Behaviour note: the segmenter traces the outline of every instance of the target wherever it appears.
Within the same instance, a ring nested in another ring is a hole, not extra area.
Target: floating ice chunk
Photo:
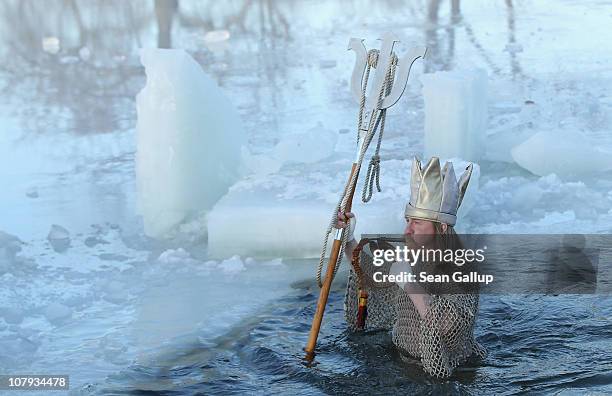
[[[217,266],[217,261],[213,260],[207,260],[203,265],[204,268],[209,268],[207,269],[213,268]]]
[[[284,164],[293,163],[316,163],[332,155],[337,148],[338,134],[326,128],[319,122],[316,126],[305,132],[288,134],[282,137],[278,144],[272,149],[271,153],[263,154],[253,154],[244,146],[242,150],[242,154],[243,162],[248,172],[261,175],[266,175],[279,171]]]
[[[510,207],[508,208],[519,212],[532,211],[537,205],[545,193],[544,189],[536,183],[526,183],[521,185],[513,191],[510,201]]]
[[[262,262],[261,265],[267,266],[271,266],[273,267],[278,266],[282,266],[283,265],[282,258],[278,258],[271,260]]]
[[[228,99],[213,80],[203,72],[197,62],[183,50],[147,49],[141,52],[141,60],[147,75],[147,84],[137,96],[137,140],[136,169],[138,193],[138,211],[143,216],[145,232],[150,237],[163,237],[192,212],[210,209],[239,176],[241,147],[245,142],[245,134],[238,114]]]
[[[335,163],[327,167],[325,175],[318,171],[304,171],[299,176],[287,169],[265,177],[247,178],[237,183],[215,206],[208,216],[208,255],[215,258],[224,258],[236,254],[263,259],[272,259],[278,257],[314,258],[319,256],[325,231],[329,225],[334,207],[342,191],[347,169]],[[353,211],[358,218],[355,235],[383,233],[387,234],[403,232],[405,226],[404,209],[410,193],[410,159],[381,161],[383,192],[374,194],[371,203],[363,204],[360,199],[363,178],[359,183],[353,203]],[[477,195],[480,169],[475,163],[472,177],[458,215],[462,217],[469,213]],[[451,159],[456,173],[460,175],[467,165],[467,160]]]
[[[473,161],[478,161],[483,153],[484,136],[487,124],[487,75],[485,71],[480,69],[461,71],[446,71],[422,75],[424,101],[425,105],[425,157],[437,156],[442,157],[457,157]]]
[[[208,49],[214,52],[221,52],[227,50],[228,46],[228,41],[230,37],[230,32],[226,30],[214,30],[206,33],[203,39],[205,44]],[[214,64],[213,63],[212,67],[219,67],[222,63],[218,62]]]
[[[204,41],[207,43],[216,43],[225,41],[229,39],[230,37],[230,32],[226,30],[214,30],[207,32],[204,36]]]
[[[232,191],[217,204],[209,216],[208,226],[209,240],[209,253],[210,257],[223,258],[233,254],[250,255],[258,258],[287,257],[316,257],[321,247],[323,232],[328,224],[333,205],[324,201],[313,199],[308,201],[295,199],[291,201],[275,198],[275,191],[268,191],[265,186],[268,179],[262,179],[262,185],[250,191],[248,204],[244,199],[244,191]]]
[[[235,255],[230,258],[222,261],[219,265],[219,267],[224,273],[231,274],[238,273],[247,270],[239,255]]]
[[[70,236],[69,231],[65,228],[59,225],[53,224],[50,229],[50,231],[48,235],[48,239],[66,239],[70,238]]]
[[[511,150],[513,158],[518,165],[537,175],[543,176],[553,173],[561,177],[581,177],[612,169],[612,153],[599,149],[595,143],[577,131],[543,131],[537,133]]]
[[[246,147],[242,147],[242,160],[245,167],[248,172],[251,173],[263,175],[270,174],[276,172],[281,168],[282,164],[279,160],[275,158],[270,155],[264,155],[252,154]]]
[[[193,261],[189,253],[182,248],[176,249],[169,249],[160,254],[158,261],[169,264],[178,263],[184,262],[192,260]]]
[[[89,60],[91,56],[91,52],[88,47],[84,46],[85,47],[80,48],[78,52],[80,59],[84,60],[82,61],[87,61]]]
[[[89,247],[94,247],[99,244],[109,244],[109,242],[97,236],[89,236],[84,240],[84,244]]]
[[[17,253],[21,251],[21,246],[23,243],[19,238],[15,236],[2,231],[0,231],[0,261],[3,259],[10,261],[14,260]]]
[[[309,258],[318,257],[322,245],[324,232],[329,224],[334,207],[343,186],[347,169],[336,164],[327,167],[324,176],[319,170],[296,175],[291,171],[277,173],[264,177],[246,179],[236,184],[227,195],[220,200],[208,215],[208,252],[211,257],[223,258],[236,254],[264,259],[272,259],[278,257],[290,257]],[[384,170],[383,193],[375,194],[371,204],[361,205],[357,194],[355,198],[354,210],[359,218],[356,233],[387,233],[402,232],[404,223],[403,212],[409,190],[410,161],[389,160],[380,165]]]
[[[72,313],[72,309],[60,303],[52,302],[46,307],[44,311],[44,315],[50,323],[55,324],[59,324],[70,317],[71,317]]]
[[[320,121],[316,126],[305,132],[285,135],[275,147],[273,153],[274,158],[282,164],[291,162],[306,163],[314,163],[319,161],[332,155],[334,151],[338,138],[338,134],[333,131],[325,128]]]
[[[511,129],[512,130],[507,130],[486,136],[486,150],[485,159],[492,161],[512,163],[515,162],[511,152],[512,148],[524,141],[534,134],[534,131],[526,130],[518,131]]]
[[[543,218],[535,222],[534,221],[534,225],[541,226],[546,226],[559,224],[566,223],[570,223],[576,220],[576,216],[573,210],[567,210],[569,211],[557,212],[550,212],[545,214],[544,218]]]
[[[571,225],[573,232],[583,233],[606,232],[612,223],[608,212],[610,207],[611,198],[604,189],[603,191],[592,183],[586,183],[578,181],[564,181],[554,174],[550,174],[536,179],[532,176],[513,176],[489,179],[481,188],[474,217],[477,218],[477,231],[482,233],[513,232],[520,230],[528,230],[533,233],[556,233],[560,230],[554,227],[554,223],[539,222],[542,218],[547,217],[552,213],[570,213],[578,221]],[[601,182],[607,183],[605,177]]]
[[[53,249],[57,252],[63,252],[67,250],[70,245],[70,235],[68,230],[61,226],[53,224],[48,234],[47,238]]]
[[[14,307],[7,306],[0,308],[0,317],[4,318],[5,322],[9,324],[18,324],[22,322],[24,318],[23,312]]]
[[[60,50],[60,42],[59,38],[52,36],[47,36],[49,37],[44,37],[42,40],[42,47],[44,51],[53,54],[57,54]]]

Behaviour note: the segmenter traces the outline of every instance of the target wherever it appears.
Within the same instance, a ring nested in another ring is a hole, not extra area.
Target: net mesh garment
[[[394,283],[378,283],[373,280],[374,275],[377,271],[387,275],[393,263],[387,262],[379,267],[374,266],[372,254],[364,252],[367,250],[371,252],[379,248],[386,248],[389,246],[377,241],[370,241],[361,252],[360,261],[364,277],[364,285],[368,293],[367,314],[364,330],[368,331],[373,330],[390,330],[396,321],[396,300],[402,290]],[[356,321],[358,309],[358,303],[359,287],[358,276],[353,267],[351,266],[349,272],[349,278],[345,294],[344,307],[345,316],[348,326],[351,331],[357,331]]]
[[[392,342],[404,352],[421,360],[424,370],[433,377],[444,378],[450,376],[455,368],[471,356],[486,357],[486,350],[473,339],[473,330],[478,310],[479,300],[478,294],[448,294],[432,295],[429,308],[424,318],[420,316],[408,294],[394,283],[375,283],[372,277],[376,271],[387,275],[393,263],[387,262],[379,268],[373,265],[372,251],[386,241],[372,241],[360,253],[360,265],[364,274],[364,285],[368,293],[367,316],[364,330],[392,330]],[[345,297],[345,316],[350,330],[355,331],[359,289],[357,275],[351,267]]]

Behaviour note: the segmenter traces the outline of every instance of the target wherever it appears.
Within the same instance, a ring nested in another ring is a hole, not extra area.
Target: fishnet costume
[[[402,290],[394,283],[389,282],[385,283],[374,282],[373,277],[375,272],[380,272],[383,274],[388,274],[393,263],[387,262],[379,267],[374,266],[373,261],[373,257],[371,253],[365,253],[366,249],[370,252],[379,249],[385,249],[391,246],[382,241],[376,241],[372,240],[364,248],[361,253],[360,262],[364,277],[364,285],[368,293],[368,301],[367,306],[368,312],[364,330],[390,330],[396,321],[396,300]],[[351,266],[349,272],[349,278],[345,295],[344,306],[345,318],[351,331],[357,331],[356,321],[358,309],[358,301],[359,285],[358,276],[353,267]]]
[[[472,355],[484,358],[487,351],[474,340],[473,331],[479,303],[479,294],[432,294],[429,308],[424,318],[420,316],[408,294],[395,283],[378,283],[373,281],[372,277],[375,272],[389,273],[392,263],[388,262],[379,267],[373,265],[372,251],[380,248],[387,249],[384,245],[387,241],[380,238],[364,247],[360,255],[360,264],[364,277],[364,286],[368,292],[367,317],[364,330],[392,329],[392,341],[400,350],[421,360],[424,370],[433,377],[444,378],[450,376],[455,368]],[[356,323],[359,283],[357,273],[351,267],[345,297],[345,315],[349,328],[353,331],[357,330]]]

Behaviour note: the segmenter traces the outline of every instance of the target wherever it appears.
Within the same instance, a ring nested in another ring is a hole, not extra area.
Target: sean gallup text
[[[490,274],[480,274],[474,271],[468,273],[458,272],[460,271],[449,274],[440,274],[434,275],[423,272],[419,272],[418,275],[410,272],[402,272],[395,274],[384,274],[381,272],[375,272],[372,279],[376,282],[389,282],[393,283],[397,282],[442,283],[449,283],[453,282],[458,283],[479,283],[487,285],[493,282],[494,276]]]

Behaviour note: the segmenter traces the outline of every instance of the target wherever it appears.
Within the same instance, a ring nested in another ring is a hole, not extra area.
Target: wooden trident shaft
[[[332,246],[331,253],[326,271],[324,280],[321,287],[316,309],[311,328],[307,344],[305,348],[306,353],[305,360],[312,361],[314,357],[314,352],[329,294],[334,275],[335,269],[341,249],[343,231],[337,232]],[[353,163],[345,190],[348,190],[349,195],[346,207],[346,212],[350,212],[352,207],[352,202],[356,184],[351,185],[351,181],[354,175],[358,177],[359,171],[359,167],[357,163]]]
[[[377,100],[385,82],[384,78],[393,54],[394,43],[400,40],[392,33],[387,33],[383,36],[373,84],[370,90],[371,95],[366,95],[363,78],[367,62],[367,53],[362,40],[352,38],[349,42],[348,49],[356,52],[356,59],[351,81],[351,89],[355,98],[363,107],[364,121],[360,126],[356,160],[353,163],[343,196],[348,196],[346,201],[345,212],[351,211],[354,192],[357,183],[351,183],[353,178],[357,179],[360,170],[362,150],[372,136],[367,137],[369,118],[374,117],[377,111],[390,107],[396,103],[403,93],[406,86],[410,70],[415,60],[424,56],[426,51],[425,47],[414,47],[404,56],[399,61],[399,68],[395,77],[392,89],[382,101]],[[306,360],[312,361],[321,325],[336,267],[339,263],[339,256],[342,248],[344,229],[336,229],[335,235],[324,279],[321,289],[307,344],[305,348]]]

